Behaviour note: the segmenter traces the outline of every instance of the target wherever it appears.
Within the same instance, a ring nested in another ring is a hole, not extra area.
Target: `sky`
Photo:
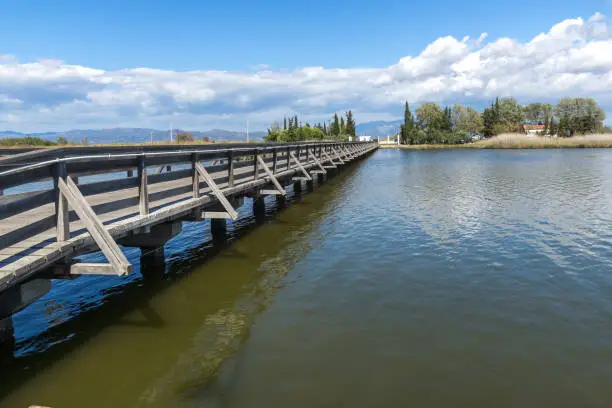
[[[612,118],[612,26],[606,15],[612,15],[612,0],[552,1],[514,0],[509,2],[432,0],[424,2],[388,0],[366,1],[322,0],[196,1],[56,1],[0,0],[0,130],[31,132],[128,126],[164,129],[170,126],[196,130],[216,128],[239,130],[249,121],[251,129],[264,129],[285,115],[297,113],[304,120],[318,121],[352,108],[358,122],[402,118],[404,100],[414,104],[430,101],[445,104],[463,103],[480,109],[497,96],[515,96],[521,104],[536,101],[554,102],[562,96],[594,96]]]

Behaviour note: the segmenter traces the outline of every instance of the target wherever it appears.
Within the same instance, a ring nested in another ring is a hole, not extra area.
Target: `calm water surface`
[[[0,407],[24,407],[34,403],[56,407],[381,407],[611,407],[612,399],[612,150],[586,150],[378,152],[327,181],[313,192],[292,197],[293,204],[279,210],[274,200],[268,201],[266,219],[254,220],[248,202],[241,210],[245,218],[230,227],[228,242],[212,242],[207,224],[186,222],[182,233],[166,245],[166,263],[140,268],[138,249],[127,250],[138,271],[128,278],[89,277],[54,282],[50,293],[14,317],[15,344],[13,361],[2,366]]]

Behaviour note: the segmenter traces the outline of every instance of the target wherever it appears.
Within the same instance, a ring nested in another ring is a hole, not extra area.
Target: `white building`
[[[357,140],[361,142],[368,142],[372,141],[372,136],[371,136],[362,135],[357,137]]]

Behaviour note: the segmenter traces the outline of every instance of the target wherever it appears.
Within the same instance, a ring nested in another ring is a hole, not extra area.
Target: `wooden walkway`
[[[60,263],[69,264],[68,272],[74,274],[92,273],[122,274],[131,272],[131,266],[117,245],[116,240],[131,235],[145,233],[151,226],[175,220],[210,218],[237,218],[231,202],[236,198],[246,195],[285,194],[284,184],[307,179],[357,159],[377,148],[377,144],[368,142],[283,144],[252,148],[238,147],[226,149],[136,153],[69,157],[16,168],[0,173],[0,188],[6,192],[0,199],[0,292]],[[71,264],[73,256],[101,249],[109,264]]]

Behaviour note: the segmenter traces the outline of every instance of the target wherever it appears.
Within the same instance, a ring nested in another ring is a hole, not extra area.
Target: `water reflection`
[[[292,194],[282,201],[272,196],[262,200],[248,199],[239,210],[241,218],[227,227],[223,233],[211,235],[209,222],[184,222],[182,233],[168,242],[164,248],[141,250],[126,248],[137,273],[125,278],[82,277],[73,281],[56,281],[51,293],[15,317],[17,341],[14,361],[2,369],[2,393],[7,396],[4,403],[26,405],[36,403],[58,406],[79,406],[97,396],[88,406],[130,405],[170,399],[181,390],[206,383],[214,374],[223,360],[232,354],[247,334],[255,315],[262,310],[278,287],[279,281],[309,248],[303,242],[325,212],[326,201],[334,197],[334,188],[330,186],[310,195]],[[52,388],[64,379],[82,377],[88,372],[86,381],[73,394]],[[88,259],[95,262],[100,255],[93,254]],[[345,174],[334,181],[339,183],[350,174]],[[108,389],[124,391],[117,393],[105,393]],[[290,202],[300,202],[303,206],[290,206]],[[250,213],[256,204],[257,212]]]

